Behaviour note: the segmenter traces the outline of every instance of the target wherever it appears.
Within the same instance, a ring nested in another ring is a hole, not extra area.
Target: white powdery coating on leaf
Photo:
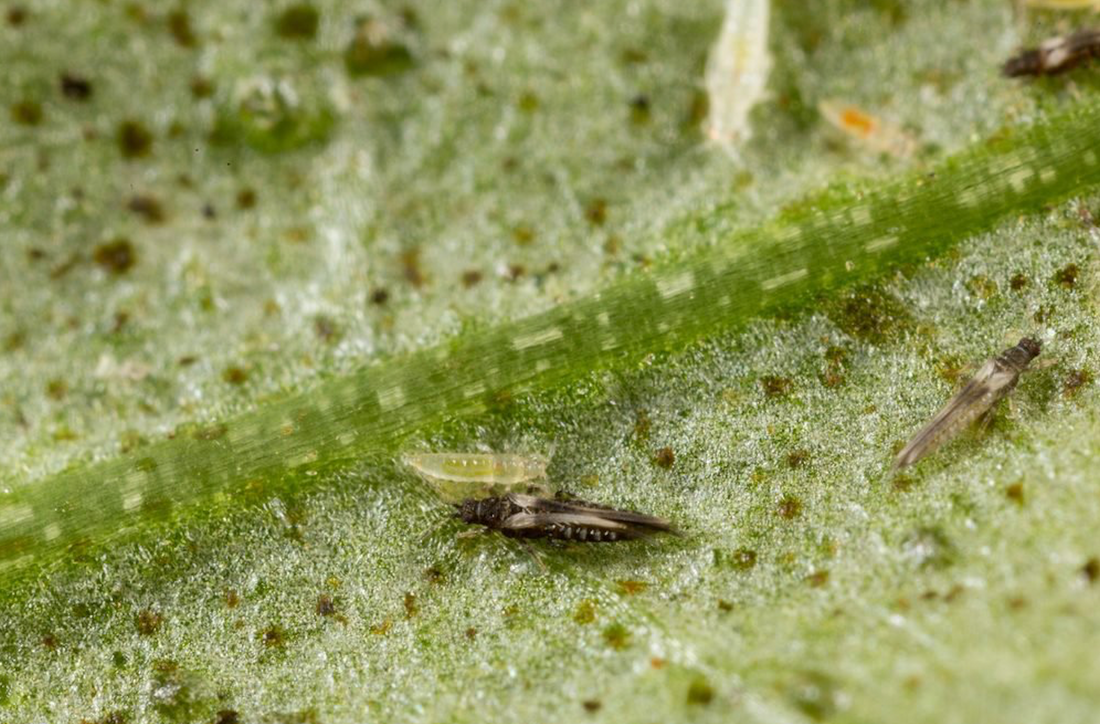
[[[749,113],[763,96],[771,64],[767,48],[770,10],[770,0],[728,0],[725,17],[718,39],[711,50],[706,69],[705,80],[709,108],[703,131],[708,138],[732,154],[737,145],[749,138],[751,134],[748,122]]]

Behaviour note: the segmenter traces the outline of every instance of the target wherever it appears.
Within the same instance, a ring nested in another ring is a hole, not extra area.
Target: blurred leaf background
[[[495,397],[479,409],[423,414],[413,429],[372,419],[377,447],[344,457],[322,443],[349,434],[341,417],[278,418],[283,403],[357,389],[343,382],[402,366],[411,354],[457,348],[531,316],[586,303],[738,236],[805,207],[856,208],[863,193],[902,178],[949,178],[954,157],[1018,142],[1028,123],[1070,127],[1073,110],[1095,108],[1095,68],[1023,84],[998,77],[999,64],[1019,47],[1095,19],[1089,14],[1024,11],[990,0],[776,2],[773,7],[771,95],[753,112],[753,136],[736,164],[702,139],[703,65],[724,11],[721,2],[92,3],[45,1],[3,4],[0,155],[0,506],[11,523],[27,494],[53,503],[41,538],[0,552],[0,720],[16,722],[671,721],[1091,721],[1100,702],[1098,492],[1096,196],[1084,186],[1073,199],[1038,205],[1029,197],[995,227],[927,257],[861,273],[855,284],[796,299],[760,318],[701,309],[714,333],[584,369],[566,359],[569,376]],[[551,452],[550,479],[580,496],[673,518],[685,538],[634,545],[541,547],[548,574],[501,537],[466,538],[428,487],[395,461],[400,448],[471,449],[480,444],[497,450]],[[994,421],[900,478],[886,474],[892,451],[941,404],[967,370],[1026,333],[1043,339],[1045,365],[1029,374]],[[101,515],[95,531],[50,535],[94,490],[126,491],[110,467],[147,451],[219,470],[225,481],[189,498],[197,479],[172,467],[158,483],[186,504]],[[870,154],[825,125],[815,106],[839,97],[902,126],[920,142],[908,162]],[[295,433],[317,443],[318,454],[235,478],[234,447],[288,453]],[[638,293],[638,322],[614,333],[641,335],[651,309]]]

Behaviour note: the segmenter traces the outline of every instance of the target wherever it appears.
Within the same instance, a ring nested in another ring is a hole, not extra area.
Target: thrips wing
[[[949,432],[972,420],[990,408],[999,398],[1002,391],[1018,376],[1013,373],[999,370],[995,360],[988,360],[956,395],[924,426],[913,436],[894,461],[894,468],[898,469],[914,463],[935,448]]]
[[[560,501],[519,494],[511,494],[512,500],[527,512],[555,515],[579,515],[609,521],[614,521],[632,526],[651,528],[657,531],[674,532],[671,523],[663,519],[631,511],[627,511],[593,505],[582,501]]]
[[[507,529],[516,530],[546,527],[553,525],[567,525],[617,531],[626,531],[631,529],[626,524],[596,516],[579,514],[545,513],[516,513],[505,520],[502,527]]]

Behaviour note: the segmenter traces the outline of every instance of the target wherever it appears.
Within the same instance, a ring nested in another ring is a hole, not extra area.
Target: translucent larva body
[[[893,468],[898,469],[914,464],[947,442],[989,410],[1016,387],[1020,375],[1040,352],[1041,346],[1038,341],[1024,337],[1016,345],[995,358],[988,360],[957,394],[951,398],[938,414],[915,434],[897,456]]]
[[[708,114],[702,129],[707,138],[735,157],[738,145],[751,136],[748,120],[749,112],[763,97],[771,65],[768,44],[770,0],[728,0],[720,34],[709,54],[705,76],[705,86],[708,98]]]
[[[825,100],[818,103],[819,114],[831,125],[862,146],[878,153],[885,153],[901,158],[910,156],[916,145],[915,140],[909,135],[896,126],[854,105],[836,100]]]
[[[437,479],[446,481],[511,485],[541,478],[546,474],[547,459],[540,455],[447,452],[443,453],[411,453],[404,456],[405,462],[422,474]]]

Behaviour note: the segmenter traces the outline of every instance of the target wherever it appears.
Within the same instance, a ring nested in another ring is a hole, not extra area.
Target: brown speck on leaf
[[[191,79],[189,86],[190,92],[195,99],[203,99],[211,97],[214,91],[214,86],[211,80],[203,76],[196,76]]]
[[[1018,481],[1005,487],[1005,494],[1007,498],[1016,504],[1022,506],[1025,501],[1024,485],[1022,481]]]
[[[526,113],[533,113],[538,110],[540,104],[537,95],[530,91],[526,91],[520,95],[518,102],[518,106],[520,110]]]
[[[534,241],[535,233],[531,227],[525,225],[521,225],[513,228],[512,235],[515,243],[520,246],[528,246]]]
[[[419,608],[415,594],[411,593],[405,593],[404,600],[404,606],[407,618],[413,618],[418,614]]]
[[[631,635],[629,630],[623,625],[619,623],[613,623],[603,630],[602,634],[605,641],[613,650],[622,650],[628,647],[631,641]]]
[[[147,223],[154,224],[162,224],[166,217],[162,204],[157,197],[150,195],[135,195],[128,202],[127,207],[129,210],[143,217]]]
[[[128,239],[120,237],[96,247],[93,252],[93,261],[107,271],[115,275],[124,274],[132,268],[136,261],[136,256],[132,244]]]
[[[1090,584],[1096,583],[1100,578],[1100,558],[1096,557],[1090,557],[1081,568],[1081,572],[1082,574]]]
[[[443,585],[446,581],[446,577],[442,570],[437,566],[432,565],[424,570],[422,576],[424,580],[434,585]]]
[[[650,119],[650,100],[645,94],[640,94],[633,97],[629,102],[631,122],[636,125],[642,125],[647,123]]]
[[[179,9],[169,13],[167,19],[169,31],[179,46],[191,48],[197,44],[197,40],[192,29],[189,15],[184,9]]]
[[[47,633],[39,640],[42,646],[51,651],[55,651],[60,646],[60,642],[56,635],[52,633]]]
[[[799,449],[788,453],[786,458],[787,466],[793,469],[797,469],[802,467],[809,461],[810,455],[809,451],[803,449]]]
[[[618,580],[617,584],[619,591],[624,595],[634,595],[646,591],[648,584],[642,581],[628,580]]]
[[[121,155],[127,159],[135,159],[145,157],[150,154],[153,143],[153,137],[143,124],[133,120],[127,120],[120,123],[117,133],[117,140]]]
[[[506,268],[505,277],[509,282],[514,282],[523,277],[526,273],[526,269],[523,265],[517,264],[511,264]]]
[[[605,223],[607,215],[607,201],[602,198],[596,198],[591,200],[585,210],[585,215],[588,222],[595,226],[601,226]]]
[[[336,607],[332,597],[327,594],[321,594],[318,598],[316,604],[316,613],[324,617],[332,617],[336,612]]]
[[[48,397],[56,401],[60,401],[64,399],[68,392],[68,385],[63,379],[53,379],[48,382],[46,388],[46,393]]]
[[[720,611],[726,613],[730,612],[734,610],[734,605],[728,601],[720,598],[717,602],[717,606]]]
[[[240,385],[246,382],[248,378],[247,372],[242,368],[238,366],[232,366],[225,369],[222,376],[224,381],[230,384],[236,385]]]
[[[714,699],[715,695],[714,689],[706,679],[701,678],[697,678],[689,685],[687,693],[687,703],[694,705],[707,705]]]
[[[1054,275],[1053,280],[1055,283],[1067,289],[1073,288],[1077,282],[1079,274],[1079,270],[1076,264],[1071,263],[1061,269]]]
[[[408,47],[395,38],[394,28],[390,24],[376,19],[366,18],[357,24],[355,35],[344,51],[344,64],[349,76],[383,77],[400,73],[413,67],[414,59]]]
[[[634,438],[639,441],[643,441],[648,439],[651,431],[651,422],[646,409],[638,409],[635,414],[635,421],[633,431]]]
[[[8,24],[13,27],[18,27],[24,24],[29,14],[24,6],[16,5],[9,8],[7,12],[6,17]]]
[[[300,3],[289,7],[278,16],[275,23],[276,33],[282,38],[297,40],[312,40],[316,35],[319,24],[319,11],[308,3]]]
[[[335,322],[329,318],[323,315],[319,315],[314,320],[314,329],[315,333],[320,340],[325,343],[333,343],[339,339],[339,331]]]
[[[788,520],[796,518],[800,515],[802,508],[802,502],[796,497],[788,495],[781,499],[777,507],[777,511],[780,516]]]
[[[476,639],[477,635],[477,629],[473,627],[468,627],[465,632],[465,635],[467,639],[472,641]]]
[[[908,475],[902,474],[898,474],[894,476],[891,484],[894,491],[903,493],[907,492],[916,486],[916,480]]]
[[[602,703],[597,700],[586,700],[581,703],[583,707],[587,712],[594,713],[598,711],[602,708]]]
[[[214,724],[240,724],[239,714],[235,710],[227,709],[217,711],[214,721]]]
[[[753,550],[746,548],[739,548],[729,553],[716,549],[714,552],[715,563],[719,565],[726,565],[737,570],[746,571],[751,569],[756,565],[757,559],[757,553]]]
[[[1089,370],[1083,369],[1077,369],[1070,372],[1063,386],[1063,392],[1066,397],[1073,397],[1079,392],[1081,388],[1092,382],[1093,376]]]
[[[468,270],[462,273],[462,281],[463,285],[467,290],[475,286],[482,281],[483,275],[481,271],[477,270]]]
[[[273,625],[260,632],[258,636],[265,648],[281,648],[285,645],[287,636],[285,631],[277,625]]]
[[[217,215],[216,209],[212,203],[207,202],[203,204],[202,210],[202,214],[205,219],[211,221],[216,219]]]
[[[671,447],[665,447],[658,450],[654,457],[654,463],[658,466],[665,469],[670,469],[673,465],[675,461],[674,453]]]
[[[828,582],[830,574],[828,570],[820,570],[812,573],[806,578],[807,583],[812,587],[817,588],[823,587]]]
[[[157,633],[163,625],[165,619],[161,613],[151,610],[146,609],[139,612],[136,617],[136,627],[140,635],[145,636],[151,636]]]
[[[413,286],[417,288],[421,287],[424,283],[424,277],[421,270],[420,263],[420,248],[412,248],[401,253],[400,260],[403,270],[404,278]]]
[[[242,210],[247,209],[251,209],[255,207],[257,202],[257,195],[254,189],[250,188],[244,188],[237,192],[236,199],[237,207]]]
[[[63,72],[60,76],[59,82],[62,95],[70,100],[81,101],[85,101],[92,97],[93,91],[93,86],[89,80],[81,76],[67,72]]]
[[[371,303],[377,306],[385,305],[389,298],[389,292],[383,288],[375,289],[371,294]]]
[[[1011,290],[1016,291],[1020,291],[1029,285],[1030,280],[1023,272],[1014,274],[1010,279],[1009,284]]]
[[[12,121],[18,124],[28,126],[37,126],[42,122],[44,114],[41,104],[36,101],[26,99],[12,104],[10,112]]]
[[[794,386],[793,381],[787,378],[772,375],[768,375],[761,378],[760,382],[766,397],[770,399],[781,399],[790,395]]]
[[[236,608],[240,602],[240,597],[236,590],[232,589],[225,590],[224,598],[225,604],[230,609]]]

